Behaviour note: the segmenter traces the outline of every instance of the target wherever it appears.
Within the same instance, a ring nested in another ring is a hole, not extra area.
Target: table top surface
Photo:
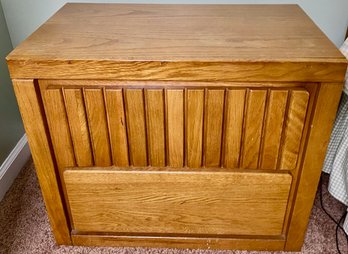
[[[169,5],[147,4],[67,4],[21,44],[6,58],[10,61],[43,61],[66,60],[121,61],[202,62],[327,62],[347,62],[340,52],[301,9],[296,5]]]

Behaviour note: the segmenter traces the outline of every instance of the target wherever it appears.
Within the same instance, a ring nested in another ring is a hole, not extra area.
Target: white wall
[[[106,1],[99,0],[75,0],[71,1],[59,0],[1,0],[13,45],[16,46],[36,29],[66,2],[116,2],[139,3],[244,3],[251,3],[255,4],[268,3],[277,3],[284,4],[295,3],[300,5],[305,11],[330,39],[339,47],[343,42],[348,24],[348,0],[216,0],[218,1],[210,0],[144,0],[114,1],[110,0]]]
[[[18,109],[6,62],[5,58],[13,48],[11,42],[9,33],[6,24],[1,4],[0,1],[0,202],[10,187],[14,180],[29,158],[30,156],[30,152],[25,134],[23,137],[24,130]]]
[[[1,172],[1,166],[2,164],[20,139],[23,136],[24,132],[20,115],[18,109],[12,86],[8,71],[7,65],[5,59],[6,55],[12,50],[12,46],[8,30],[7,29],[5,20],[0,3],[0,179],[3,172]]]

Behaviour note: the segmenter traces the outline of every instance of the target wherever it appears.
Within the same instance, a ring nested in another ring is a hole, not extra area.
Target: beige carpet
[[[180,254],[225,254],[268,253],[267,252],[227,251],[197,250],[167,249],[127,248],[100,248],[78,247],[56,246],[50,229],[48,220],[32,162],[29,162],[24,168],[9,191],[0,203],[0,253],[8,254],[55,253],[71,253],[88,254],[110,253],[120,254],[133,253],[137,254],[142,253],[157,254],[161,253]],[[335,226],[322,211],[320,207],[318,195],[313,209],[304,245],[301,253],[326,254],[337,253],[335,242]],[[344,210],[343,206],[328,195],[325,188],[324,195],[324,203],[335,217],[338,219]],[[342,233],[340,235],[341,250],[345,253],[348,253],[347,245]],[[276,253],[285,253],[283,252],[273,252]]]

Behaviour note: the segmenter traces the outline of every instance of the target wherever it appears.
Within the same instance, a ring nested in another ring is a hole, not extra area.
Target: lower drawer
[[[237,172],[215,171],[216,172],[135,170],[101,169],[67,169],[64,173],[64,181],[73,224],[73,229],[82,232],[126,233],[147,234],[169,234],[184,235],[188,234],[207,235],[282,235],[284,220],[292,178],[288,173]]]

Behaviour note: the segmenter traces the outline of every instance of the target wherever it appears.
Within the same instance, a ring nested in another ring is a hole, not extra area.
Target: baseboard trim
[[[0,167],[0,201],[1,201],[17,176],[23,167],[29,159],[31,155],[26,135],[24,134],[22,138],[18,142],[7,158],[5,160]]]

